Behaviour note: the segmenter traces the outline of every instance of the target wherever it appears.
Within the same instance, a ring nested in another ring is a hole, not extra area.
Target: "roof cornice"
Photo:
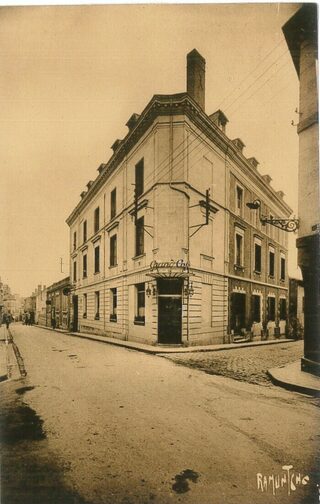
[[[130,130],[126,136],[119,144],[114,153],[106,164],[99,167],[99,174],[87,192],[66,220],[66,223],[70,226],[83,209],[93,198],[99,190],[131,150],[135,146],[152,124],[157,117],[162,116],[185,115],[212,141],[227,155],[239,164],[242,168],[269,197],[287,213],[293,213],[290,208],[277,194],[271,187],[266,186],[260,174],[252,168],[251,164],[239,150],[236,146],[219,127],[215,125],[209,117],[195,101],[186,93],[180,93],[172,95],[154,95],[138,119],[135,126]]]

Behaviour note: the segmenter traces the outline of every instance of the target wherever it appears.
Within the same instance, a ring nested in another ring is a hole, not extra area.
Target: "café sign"
[[[171,259],[170,261],[159,262],[155,260],[151,261],[150,266],[150,270],[155,276],[166,277],[175,277],[188,276],[189,272],[190,263],[182,259],[174,260]]]

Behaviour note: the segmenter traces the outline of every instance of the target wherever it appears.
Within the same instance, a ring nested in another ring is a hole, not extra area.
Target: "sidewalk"
[[[8,378],[7,371],[7,347],[6,342],[7,334],[7,330],[5,325],[0,326],[0,382],[5,380]]]
[[[318,397],[320,397],[320,377],[301,370],[301,360],[279,367],[268,370],[268,374],[273,382],[275,384],[287,389]]]
[[[66,334],[72,336],[97,341],[134,350],[155,355],[160,354],[183,353],[206,352],[230,350],[239,348],[288,343],[295,341],[291,339],[279,339],[264,341],[255,341],[243,343],[220,344],[216,345],[192,346],[187,347],[181,346],[173,346],[159,345],[155,346],[131,341],[122,340],[110,337],[80,332],[70,332],[66,330],[54,329],[45,326],[37,325],[32,326]]]

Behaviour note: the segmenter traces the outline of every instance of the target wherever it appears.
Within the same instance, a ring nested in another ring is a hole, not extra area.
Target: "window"
[[[95,291],[95,319],[98,320],[100,319],[100,293],[99,291]]]
[[[110,202],[111,206],[110,211],[110,217],[111,219],[115,217],[116,215],[116,187],[111,193],[111,198]]]
[[[100,227],[100,222],[99,224],[100,216],[100,211],[99,207],[97,207],[94,212],[94,233],[97,233],[99,231]]]
[[[117,320],[117,288],[114,288],[110,289],[110,321],[116,322]]]
[[[239,186],[237,184],[236,189],[236,212],[239,216],[240,215],[242,214],[243,202],[243,189]]]
[[[141,325],[145,323],[145,283],[141,283],[136,285],[136,306],[135,323],[141,324]]]
[[[77,264],[75,260],[73,263],[73,281],[76,282],[77,280]]]
[[[274,278],[275,272],[275,253],[273,248],[269,248],[269,276],[273,278]]]
[[[83,257],[83,278],[86,278],[87,276],[87,254],[84,254]]]
[[[87,318],[87,294],[83,294],[83,318]]]
[[[280,319],[282,320],[286,320],[287,316],[286,299],[284,298],[280,298],[279,304],[280,312]]]
[[[235,237],[235,262],[236,266],[241,267],[243,266],[243,235],[239,233],[241,232],[236,232]]]
[[[73,249],[74,251],[77,247],[77,234],[75,231],[73,234]]]
[[[285,258],[282,254],[281,256],[280,261],[280,280],[285,280],[286,272],[285,273],[286,267],[286,263]]]
[[[110,237],[110,266],[116,266],[117,264],[117,236],[116,234]]]
[[[254,244],[254,268],[255,272],[260,273],[261,273],[261,242],[256,240]]]
[[[259,323],[260,321],[261,323],[261,297],[258,295],[253,295],[252,297],[253,307],[252,305],[253,317],[253,322]]]
[[[96,273],[100,272],[100,246],[96,246],[94,250],[94,273]]]
[[[83,242],[85,243],[87,240],[87,223],[86,219],[83,223]]]
[[[136,164],[135,169],[135,182],[136,196],[139,197],[144,191],[144,159],[142,159]]]
[[[142,217],[137,220],[136,227],[136,244],[135,255],[138,256],[143,254],[144,252],[144,217]]]
[[[275,321],[275,297],[270,297],[269,295],[268,300],[268,311],[267,309],[268,315],[268,321]]]

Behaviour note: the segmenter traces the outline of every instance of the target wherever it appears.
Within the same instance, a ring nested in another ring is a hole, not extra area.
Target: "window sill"
[[[244,272],[244,266],[239,265],[235,264],[234,265],[234,270],[236,271],[240,271]]]
[[[87,279],[87,275],[86,275],[82,277],[83,280]]]
[[[110,322],[117,322],[117,316],[115,315],[110,315]]]
[[[261,271],[254,270],[254,274],[255,274],[259,276],[261,276]]]
[[[274,275],[269,275],[269,279],[274,280],[275,279]]]
[[[143,326],[145,325],[145,320],[139,320],[135,319],[134,321],[134,325],[138,325]]]
[[[114,268],[118,266],[118,264],[113,264],[115,265],[110,265],[109,268],[110,269]]]
[[[87,315],[85,312],[82,317],[84,319],[88,318],[87,317]]]
[[[94,272],[94,275],[96,275],[100,274],[100,271],[96,271],[98,272]]]
[[[142,254],[137,255],[131,258],[134,260],[138,260],[146,256],[146,253],[142,253]]]
[[[96,320],[100,320],[100,316],[99,315],[95,315],[94,319]]]

